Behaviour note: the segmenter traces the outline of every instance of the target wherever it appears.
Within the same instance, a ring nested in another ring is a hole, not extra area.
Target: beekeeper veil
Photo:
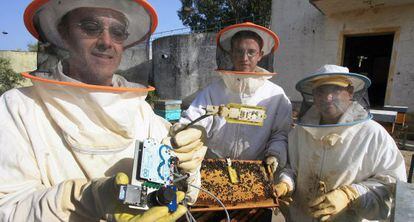
[[[324,65],[314,73],[307,77],[299,81],[296,85],[296,89],[302,94],[303,100],[297,123],[304,126],[314,126],[321,127],[351,125],[373,118],[368,109],[367,90],[370,84],[370,80],[365,76],[358,74],[349,72],[348,68],[335,65]]]
[[[118,70],[123,63],[123,59],[131,57],[131,49],[136,54],[143,54],[141,58],[146,58],[145,54],[148,50],[149,37],[157,25],[157,15],[151,5],[144,0],[51,0],[47,1],[35,0],[27,7],[24,17],[26,26],[30,33],[40,41],[42,47],[39,53],[43,55],[45,65],[39,68],[38,72],[26,77],[34,79],[33,77],[43,78],[54,81],[67,82],[82,84],[106,86],[121,88],[130,88],[153,89],[142,84],[141,79],[137,77],[139,73],[129,73],[127,77],[117,74],[124,74]],[[63,72],[65,75],[56,75]]]
[[[158,135],[144,132],[162,132],[154,129],[153,112],[149,104],[144,101],[148,91],[155,90],[151,86],[137,82],[141,79],[133,75],[128,78],[119,73],[119,67],[125,52],[140,43],[149,41],[149,37],[156,27],[157,23],[157,16],[153,7],[143,0],[35,0],[25,9],[25,24],[30,33],[40,41],[50,47],[42,53],[51,54],[48,67],[22,74],[32,80],[36,93],[41,99],[50,117],[56,124],[69,146],[78,153],[87,154],[97,154],[120,151],[134,143],[136,138],[146,138]],[[137,48],[135,54],[144,50]]]
[[[265,57],[273,56],[279,44],[279,40],[276,34],[267,28],[248,22],[243,23],[229,26],[221,30],[218,34],[216,39],[217,43],[217,60],[218,68],[217,70],[223,79],[228,89],[243,96],[250,96],[260,87],[264,84],[265,80],[269,79],[276,74],[258,66],[258,63]]]

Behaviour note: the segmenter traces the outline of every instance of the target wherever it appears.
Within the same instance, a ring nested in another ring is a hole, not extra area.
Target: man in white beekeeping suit
[[[288,221],[356,221],[383,220],[390,216],[393,188],[397,180],[406,181],[406,176],[404,160],[394,141],[384,128],[375,121],[371,120],[372,116],[366,108],[363,99],[365,93],[370,84],[370,80],[365,76],[352,73],[345,67],[333,65],[324,65],[313,75],[298,82],[296,88],[304,97],[297,125],[289,135],[289,163],[279,177],[280,181],[275,187],[278,197],[292,196],[293,201],[289,207],[286,217]]]
[[[228,123],[224,118],[217,116],[210,116],[197,123],[206,128],[207,134],[206,142],[209,148],[205,157],[210,158],[226,158],[246,160],[265,160],[272,168],[274,173],[278,166],[283,168],[286,163],[287,136],[291,126],[291,104],[283,89],[269,80],[274,74],[256,65],[266,55],[273,55],[279,44],[278,36],[270,29],[248,22],[229,26],[220,31],[217,36],[217,48],[228,54],[231,58],[232,66],[229,70],[221,69],[217,70],[222,78],[218,81],[212,83],[200,92],[187,110],[183,113],[183,117],[179,122],[187,123],[205,114],[204,108],[208,105],[225,105],[229,103],[235,103],[253,106],[260,106],[265,108],[267,116],[262,126],[247,125]]]
[[[33,82],[33,86],[11,90],[3,94],[0,99],[0,174],[0,221],[92,221],[105,220],[128,221],[174,221],[186,213],[186,208],[180,205],[176,212],[170,213],[166,206],[152,207],[147,211],[129,210],[118,201],[119,185],[128,183],[129,177],[125,174],[131,174],[135,144],[148,138],[152,138],[159,142],[168,136],[170,124],[156,115],[145,100],[147,92],[155,89],[126,80],[123,76],[114,74],[120,63],[124,49],[128,48],[148,39],[157,26],[157,15],[152,6],[145,1],[121,0],[35,0],[25,10],[25,25],[33,36],[56,47],[63,56],[48,72],[35,72],[22,74]],[[192,157],[180,161],[179,168],[190,176],[189,183],[197,182],[197,173],[206,149],[200,141],[202,131],[192,128],[176,133],[172,140],[181,153],[197,151]],[[182,200],[184,196],[182,192],[177,192],[177,199]]]

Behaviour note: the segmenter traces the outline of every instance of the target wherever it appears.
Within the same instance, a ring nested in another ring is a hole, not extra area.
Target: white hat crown
[[[336,65],[326,64],[319,68],[315,73],[321,74],[328,73],[349,73],[349,69],[346,67]]]

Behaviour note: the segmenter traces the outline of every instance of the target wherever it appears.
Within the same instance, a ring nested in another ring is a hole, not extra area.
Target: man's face
[[[235,71],[241,71],[252,72],[256,69],[257,63],[262,59],[263,53],[260,49],[258,42],[254,39],[250,38],[243,38],[235,41],[232,45],[231,54],[231,58],[233,65]]]
[[[342,87],[335,85],[323,85],[313,90],[314,102],[317,109],[320,113],[323,120],[328,121],[324,123],[334,124],[336,123],[352,102],[353,95],[353,91],[352,87],[347,87],[349,88]]]
[[[85,83],[97,85],[112,85],[112,77],[119,65],[122,57],[123,49],[123,43],[128,35],[126,31],[127,27],[124,16],[120,13],[109,9],[85,8],[80,8],[70,12],[66,25],[67,30],[62,34],[65,42],[66,48],[70,53],[70,57],[66,60],[69,66],[65,74],[69,76]]]

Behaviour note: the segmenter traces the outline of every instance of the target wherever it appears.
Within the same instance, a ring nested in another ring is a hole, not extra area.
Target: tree
[[[28,51],[33,52],[37,52],[38,50],[38,42],[31,44],[30,42],[27,46]]]
[[[271,13],[271,0],[181,0],[182,6],[178,13],[178,15],[184,25],[190,27],[193,32],[206,32],[217,31],[225,27],[230,25],[249,21],[264,26],[268,27],[270,23]]]
[[[9,60],[4,58],[0,58],[0,95],[4,93],[6,91],[20,85],[19,82],[23,80],[23,77],[19,74],[13,71]]]

